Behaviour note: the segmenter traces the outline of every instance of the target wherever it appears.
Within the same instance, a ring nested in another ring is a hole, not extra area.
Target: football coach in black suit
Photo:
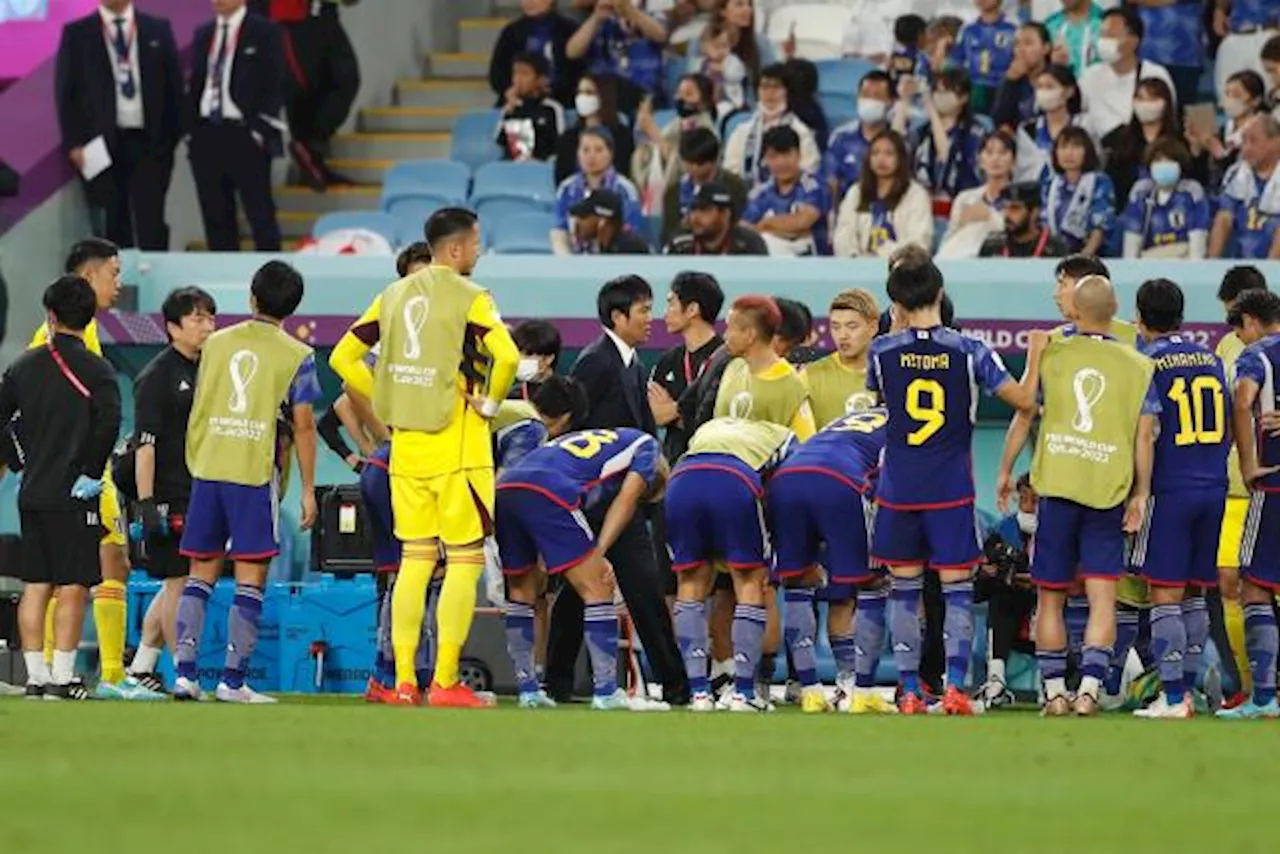
[[[653,293],[647,281],[633,274],[611,280],[602,287],[597,299],[598,316],[604,328],[602,335],[582,350],[569,374],[586,388],[590,410],[578,429],[638,428],[656,436],[656,425],[648,403],[647,374],[635,348],[648,339],[652,317]],[[607,555],[655,678],[664,685],[664,699],[673,704],[688,704],[689,687],[659,583],[653,543],[643,514],[636,515]],[[549,629],[546,676],[548,694],[561,701],[572,694],[574,668],[582,642],[583,603],[569,585],[563,586],[556,600]],[[596,515],[588,514],[588,520],[597,531],[603,520],[603,507]]]
[[[183,84],[177,46],[169,21],[137,11],[129,0],[103,0],[97,10],[64,26],[56,61],[55,98],[64,151],[79,172],[84,164],[84,147],[101,135],[113,164],[85,185],[96,233],[121,246],[163,251],[169,249],[169,234],[165,219],[165,203],[174,165],[174,151],[181,134]]]

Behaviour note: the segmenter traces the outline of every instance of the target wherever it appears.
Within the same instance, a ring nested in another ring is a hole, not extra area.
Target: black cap
[[[1041,192],[1039,183],[1034,181],[1028,181],[1012,184],[1009,188],[1009,196],[1008,201],[1021,204],[1029,208],[1041,206]]]
[[[700,187],[695,194],[691,203],[691,208],[718,207],[729,210],[733,209],[734,205],[733,196],[724,184],[716,182],[711,182]]]
[[[623,212],[623,200],[618,193],[608,190],[593,190],[579,202],[570,208],[570,214],[576,217],[597,216],[609,219],[621,219]]]

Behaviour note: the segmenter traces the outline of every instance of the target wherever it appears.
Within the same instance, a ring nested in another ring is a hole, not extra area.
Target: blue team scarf
[[[1045,211],[1051,231],[1064,234],[1081,241],[1087,240],[1089,232],[1089,217],[1097,181],[1097,173],[1087,172],[1082,175],[1079,182],[1069,196],[1064,176],[1059,175],[1051,182]]]

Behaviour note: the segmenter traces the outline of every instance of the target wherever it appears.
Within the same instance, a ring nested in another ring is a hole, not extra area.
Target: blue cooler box
[[[376,643],[376,629],[379,600],[375,584],[371,576],[363,575],[351,580],[338,580],[323,575],[320,583],[296,586],[283,611],[281,638],[281,691],[303,693],[359,693],[364,691],[371,673]]]

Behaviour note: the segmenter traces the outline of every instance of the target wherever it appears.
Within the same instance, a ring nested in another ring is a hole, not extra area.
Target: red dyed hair
[[[776,335],[782,323],[782,314],[775,300],[771,296],[756,294],[740,296],[733,302],[731,309],[748,317],[757,330],[763,340],[770,340]]]

